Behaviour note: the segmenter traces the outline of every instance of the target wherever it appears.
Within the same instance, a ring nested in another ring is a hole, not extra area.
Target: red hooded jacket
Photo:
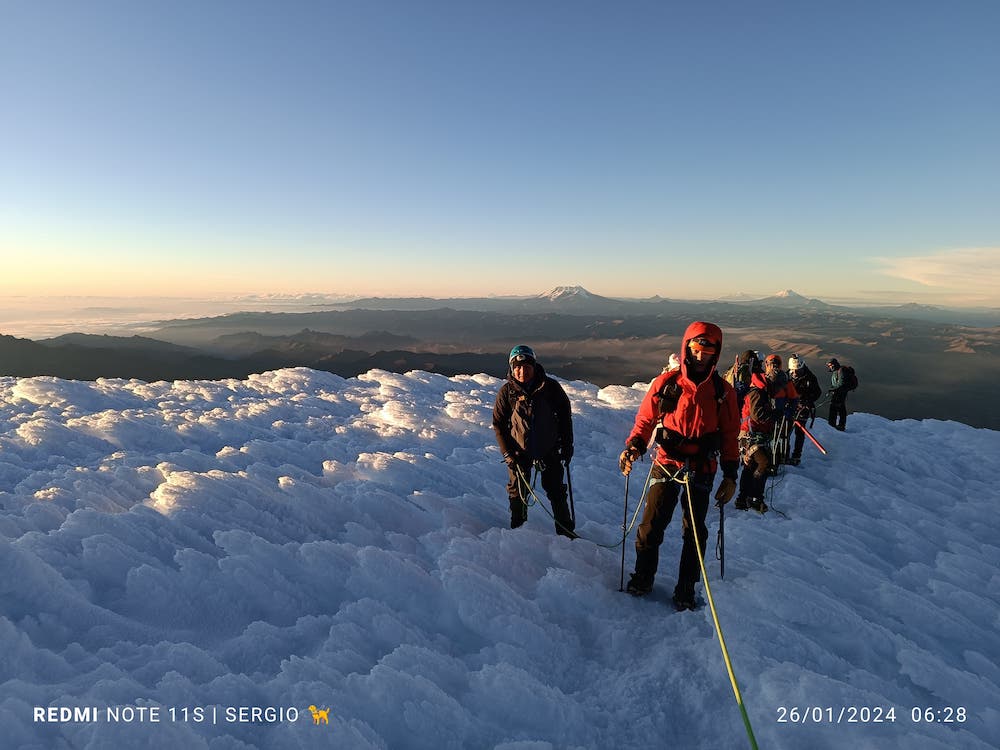
[[[682,359],[679,372],[663,373],[653,381],[639,409],[627,443],[644,451],[659,424],[689,440],[718,434],[719,453],[724,476],[735,479],[737,475],[739,455],[738,446],[740,419],[735,390],[723,380],[723,399],[721,405],[717,400],[713,375],[722,349],[722,331],[717,325],[704,322],[693,322],[685,332],[681,349]],[[690,339],[704,337],[717,343],[718,350],[711,360],[707,377],[698,384],[689,378],[687,343]],[[663,386],[675,378],[682,391],[675,409],[660,418],[660,399]],[[668,456],[662,447],[657,447],[656,461],[671,466],[683,465],[682,461]],[[700,471],[715,472],[717,463],[712,459],[696,469]]]

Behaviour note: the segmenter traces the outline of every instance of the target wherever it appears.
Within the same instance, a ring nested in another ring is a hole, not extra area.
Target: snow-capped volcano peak
[[[572,299],[592,299],[596,296],[592,294],[582,286],[574,285],[576,286],[558,286],[546,293],[539,295],[540,298],[554,301]]]
[[[790,289],[785,289],[763,299],[751,300],[746,300],[746,302],[753,304],[778,305],[784,307],[825,307],[827,304],[815,298],[808,298]]]
[[[779,298],[793,300],[791,299],[800,300],[806,300],[806,298],[794,291],[790,289],[779,291],[772,296]]]

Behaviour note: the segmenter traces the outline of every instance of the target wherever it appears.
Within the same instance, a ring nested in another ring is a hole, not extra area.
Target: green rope
[[[556,525],[564,531],[573,533],[578,539],[582,539],[602,548],[612,550],[624,544],[635,525],[642,503],[639,503],[628,527],[623,532],[621,540],[614,544],[604,544],[578,534],[575,530],[568,529],[559,522],[542,500],[535,492],[521,470],[520,466],[515,463],[517,477],[530,497],[530,501],[525,499],[524,493],[519,492],[520,497],[526,508],[536,504],[550,516]],[[643,498],[650,483],[652,471],[652,465],[643,490]]]

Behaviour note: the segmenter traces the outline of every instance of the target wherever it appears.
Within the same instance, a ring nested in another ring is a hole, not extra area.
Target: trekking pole
[[[795,423],[818,449],[819,449],[822,454],[827,455],[827,451],[826,450],[803,424],[796,419]]]
[[[724,513],[725,505],[721,503],[718,505],[719,509],[720,517],[718,537],[718,545],[720,565],[720,579],[724,579],[725,563],[724,527]]]
[[[778,464],[782,463],[780,457],[781,453],[780,448],[780,439],[781,423],[776,421],[773,428],[770,445],[770,449],[772,460],[773,468],[776,474]]]
[[[570,512],[571,519],[575,528],[575,511],[571,478],[570,470],[569,467],[570,463],[568,460],[564,462],[566,472],[568,493],[569,498]]]
[[[621,567],[620,592],[624,591],[625,548],[625,544],[628,522],[628,503],[629,481],[629,475],[625,474],[625,486],[624,509],[622,529],[622,542]]]

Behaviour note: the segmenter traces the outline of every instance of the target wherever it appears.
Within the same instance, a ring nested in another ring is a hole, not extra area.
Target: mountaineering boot
[[[637,573],[633,573],[630,578],[626,588],[627,593],[637,597],[647,596],[652,591],[653,581],[650,579]]]
[[[579,537],[575,533],[575,525],[570,515],[566,499],[556,497],[551,500],[552,509],[555,523],[555,528],[556,534],[565,536],[571,539],[575,539]]]
[[[527,508],[524,502],[518,497],[509,498],[511,518],[510,521],[510,528],[514,529],[523,525],[527,519]]]
[[[693,586],[678,583],[674,590],[672,600],[677,611],[690,610],[694,610],[697,606],[695,598]]]
[[[748,502],[749,507],[761,514],[768,512],[768,507],[764,501],[760,498],[751,498]]]
[[[738,510],[747,511],[749,508],[748,500],[746,496],[740,494],[735,501],[735,508]]]
[[[786,463],[791,466],[798,466],[801,460],[799,456],[793,455],[786,460]]]

